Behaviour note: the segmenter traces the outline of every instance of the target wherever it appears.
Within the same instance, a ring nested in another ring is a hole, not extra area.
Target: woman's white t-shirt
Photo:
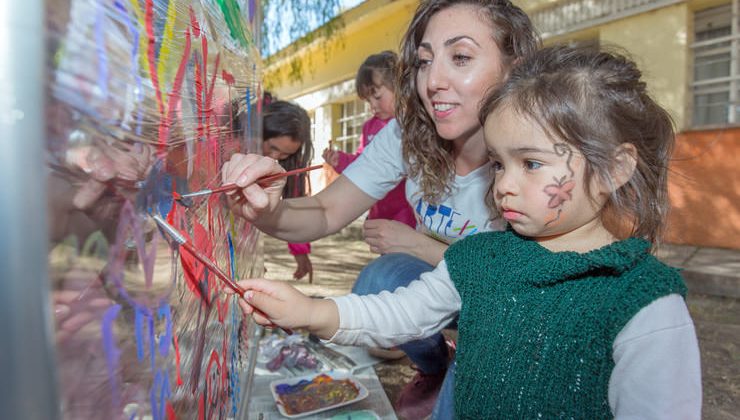
[[[485,196],[492,180],[492,170],[489,162],[464,176],[456,175],[451,186],[452,193],[437,205],[432,204],[423,199],[417,178],[408,177],[406,183],[406,197],[413,210],[417,223],[417,230],[429,236],[449,244],[474,233],[504,229],[503,221],[491,221],[490,211],[485,204]],[[401,131],[397,121],[393,119],[379,132],[359,157],[343,173],[350,181],[371,197],[380,200],[406,176],[408,165],[403,161],[401,141]]]

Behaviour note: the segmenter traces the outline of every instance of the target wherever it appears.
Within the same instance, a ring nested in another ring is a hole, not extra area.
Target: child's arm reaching
[[[253,314],[255,321],[262,325],[274,324],[285,328],[305,328],[321,338],[342,344],[389,347],[432,335],[450,323],[459,310],[461,301],[443,260],[432,272],[422,274],[421,278],[408,286],[399,288],[393,293],[385,291],[377,295],[358,296],[352,295],[328,299],[313,299],[306,296],[285,282],[257,279],[240,281],[240,285],[248,290],[240,304],[247,314]]]
[[[310,332],[323,339],[327,339],[333,336],[339,327],[339,314],[335,304],[332,300],[311,298],[305,295],[286,282],[261,279],[240,280],[239,284],[247,290],[243,298],[239,303],[245,313],[252,314],[256,322],[261,325],[276,325],[286,328],[307,328]]]

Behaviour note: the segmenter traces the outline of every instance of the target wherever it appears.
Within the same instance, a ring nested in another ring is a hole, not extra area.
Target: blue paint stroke
[[[108,65],[108,59],[106,55],[105,44],[105,12],[102,0],[98,0],[97,5],[95,27],[95,35],[96,50],[98,61],[98,85],[101,90],[102,98],[108,98],[108,80],[109,76]]]
[[[163,159],[158,159],[153,165],[147,178],[137,198],[137,209],[146,211],[148,214],[152,214],[156,211],[161,217],[166,218],[173,206],[172,176],[165,171],[165,164]]]
[[[119,0],[115,0],[114,5],[116,9],[120,12],[123,21],[126,26],[128,31],[132,38],[131,62],[132,64],[131,73],[134,77],[136,84],[136,103],[140,104],[143,98],[142,79],[138,67],[139,62],[138,57],[139,40],[140,32],[137,27],[133,23],[129,16],[128,12],[123,4]],[[142,107],[137,107],[137,112],[136,133],[140,137],[142,129],[143,113]]]
[[[247,129],[245,134],[245,138],[251,138],[251,92],[249,88],[247,86],[246,92],[246,96],[247,116],[246,120],[247,122]]]
[[[173,339],[172,330],[171,309],[169,304],[163,303],[158,310],[158,319],[165,318],[165,333],[164,337],[161,337],[159,343],[159,349],[160,353],[163,357],[167,356],[169,351],[170,345]]]
[[[229,367],[229,380],[230,384],[229,391],[230,395],[229,396],[232,403],[232,416],[236,416],[241,394],[239,376],[239,367],[238,362],[239,356],[240,312],[238,305],[231,305],[231,315],[232,320],[231,325],[230,356]]]
[[[155,332],[154,319],[153,315],[147,308],[148,315],[149,315],[147,319],[149,327],[149,335],[150,357],[152,371],[154,371],[156,367],[155,363],[156,359],[156,347]]]
[[[235,253],[232,237],[230,232],[228,232],[227,235],[228,244],[229,250],[230,272],[230,276],[232,279],[236,276]]]
[[[137,357],[139,361],[143,361],[144,355],[143,342],[142,325],[145,315],[141,307],[135,306],[135,333],[137,353]]]
[[[169,380],[169,373],[167,369],[162,370],[157,370],[155,376],[150,393],[150,399],[152,415],[154,420],[165,420],[165,406],[166,398],[170,398],[171,394]]]
[[[113,334],[112,327],[113,322],[117,317],[122,305],[116,304],[107,309],[103,316],[102,327],[102,333],[103,347],[106,357],[106,361],[108,377],[114,407],[118,406],[119,401],[118,396],[118,390],[116,377],[116,373],[118,369],[118,364],[121,354],[120,349],[116,346]]]
[[[249,12],[249,19],[250,23],[253,23],[255,15],[256,15],[256,0],[249,0],[248,8]]]

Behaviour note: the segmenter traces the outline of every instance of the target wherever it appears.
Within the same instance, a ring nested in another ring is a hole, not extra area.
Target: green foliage
[[[290,71],[288,77],[290,81],[302,81],[306,65],[310,69],[312,68],[311,61],[304,62],[294,55],[301,49],[319,40],[324,53],[324,59],[328,61],[330,44],[329,40],[345,26],[340,14],[340,0],[263,0],[262,43],[262,49],[263,55],[268,56],[267,52],[274,51],[279,44],[282,33],[287,33],[293,42],[281,50],[279,55],[283,57],[290,56]],[[268,10],[277,10],[280,17],[266,15]],[[281,82],[273,80],[272,84]],[[268,65],[271,59],[267,57]],[[284,20],[282,16],[289,16]]]

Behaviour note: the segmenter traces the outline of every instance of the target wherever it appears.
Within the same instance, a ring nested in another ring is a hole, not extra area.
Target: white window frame
[[[740,41],[740,25],[738,24],[739,0],[732,0],[731,3],[696,12],[694,16],[694,39],[698,39],[697,34],[715,28],[726,28],[729,22],[730,34],[694,42],[691,46],[692,51],[693,79],[690,84],[692,101],[691,124],[693,128],[714,126],[735,125],[740,124],[740,68],[738,64]],[[709,58],[719,54],[728,54],[729,64],[728,74],[724,74],[705,78],[697,79],[697,66],[702,65],[708,65],[712,63]],[[728,100],[700,107],[700,98],[716,93],[726,93]],[[724,106],[726,111],[722,120],[712,119],[712,113],[706,113],[707,108],[718,105]],[[701,61],[702,57],[707,57],[708,61]]]
[[[369,105],[365,101],[358,99],[354,99],[340,104],[341,114],[338,119],[340,134],[335,140],[337,149],[349,153],[354,153],[359,146],[359,141],[363,124],[371,117]]]

